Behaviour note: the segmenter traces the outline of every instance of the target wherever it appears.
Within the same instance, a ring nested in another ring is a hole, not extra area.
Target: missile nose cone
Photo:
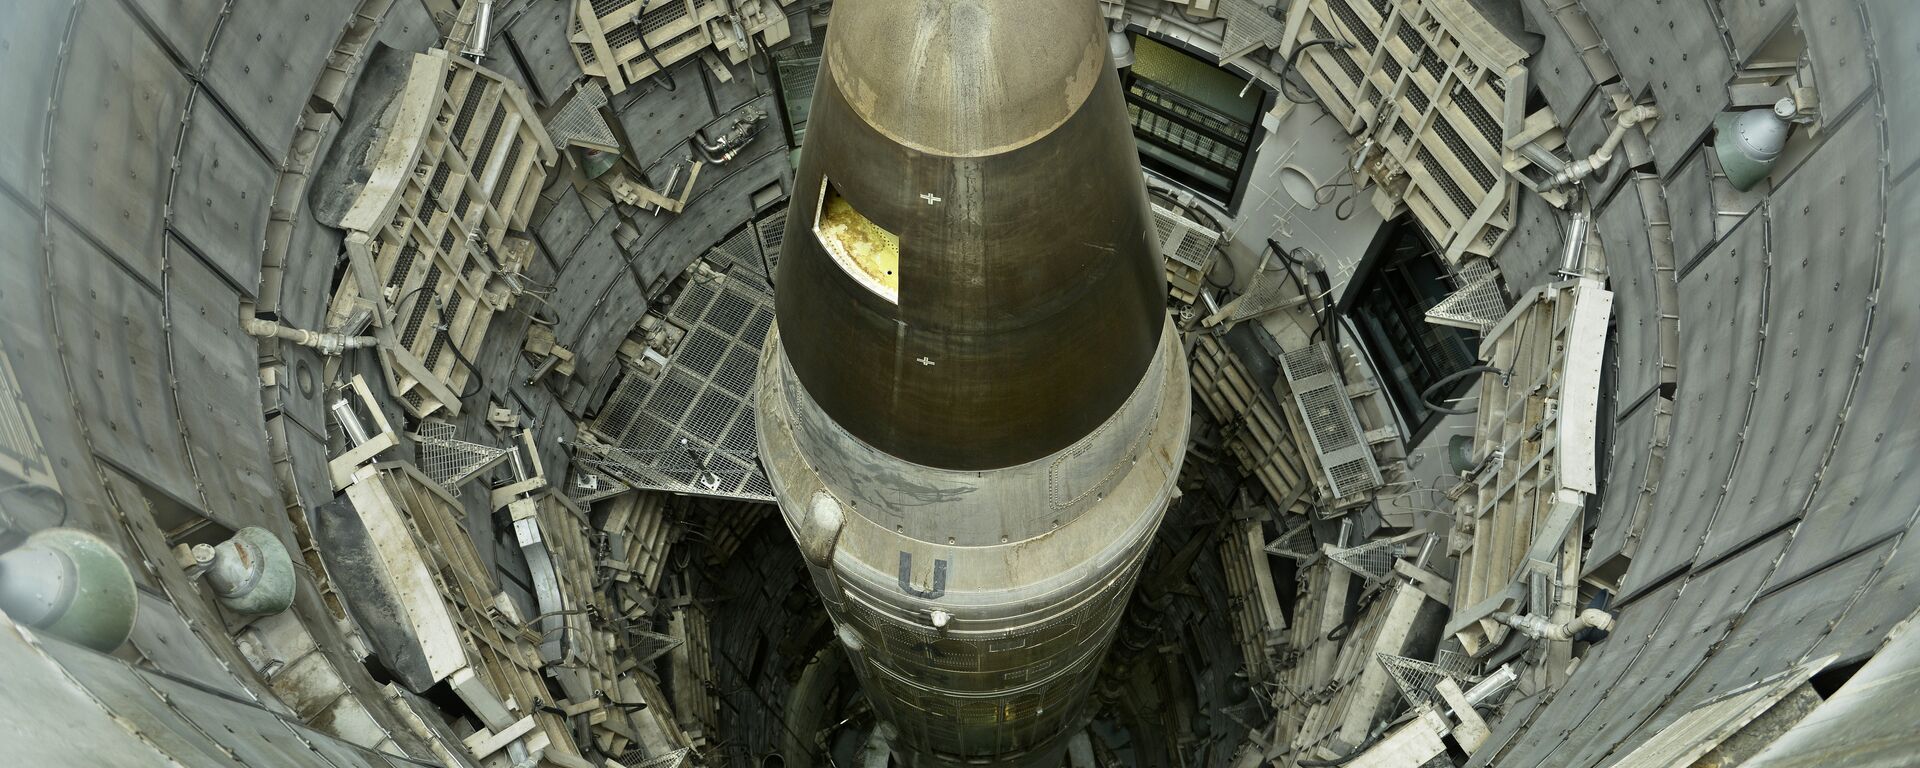
[[[835,63],[830,75],[854,112],[875,130],[910,148],[937,155],[973,157],[1009,151],[1055,131],[1081,107],[1093,90],[1104,64],[1103,27],[1095,3],[1082,0],[856,0],[837,4],[826,49]]]
[[[834,9],[793,194],[775,301],[783,351],[806,395],[851,435],[897,458],[936,468],[978,470],[1012,466],[1046,457],[1088,434],[1116,412],[1141,381],[1161,335],[1166,288],[1129,121],[1094,0],[841,0]]]

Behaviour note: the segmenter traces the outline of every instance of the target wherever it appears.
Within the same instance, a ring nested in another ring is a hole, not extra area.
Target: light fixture
[[[50,528],[34,533],[18,547],[0,555],[0,606],[15,622],[102,652],[112,652],[130,636],[136,613],[136,591],[130,570],[111,545],[91,533],[72,528]]]
[[[1797,116],[1798,110],[1792,98],[1782,98],[1770,109],[1758,109],[1722,114],[1716,118],[1715,153],[1728,180],[1737,190],[1746,191],[1770,174],[1780,155],[1791,129],[1789,120]]]
[[[273,533],[261,527],[251,526],[241,529],[226,541],[216,545],[182,546],[181,557],[190,574],[205,577],[217,600],[227,609],[243,615],[270,615],[279,613],[290,607],[295,595],[296,581],[289,552]]]
[[[1130,40],[1123,27],[1110,30],[1108,36],[1108,46],[1116,69],[1125,69],[1132,66],[1135,62],[1135,54]]]

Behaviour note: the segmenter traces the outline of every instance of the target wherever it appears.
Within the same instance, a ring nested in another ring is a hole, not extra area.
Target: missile
[[[1139,161],[1103,23],[1094,0],[839,0],[826,39],[776,278],[776,325],[760,360],[757,418],[761,459],[814,582],[896,758],[910,765],[1058,765],[1068,737],[1092,717],[1085,704],[1142,562],[1174,491],[1188,432],[1189,388],[1177,334],[1167,317],[1165,281]]]

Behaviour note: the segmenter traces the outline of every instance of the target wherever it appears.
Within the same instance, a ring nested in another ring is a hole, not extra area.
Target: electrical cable
[[[466,357],[448,331],[446,326],[444,314],[436,306],[436,313],[441,321],[434,325],[435,331],[445,343],[446,348],[450,350],[460,364],[466,367],[470,375],[470,381],[471,389],[458,394],[457,398],[462,401],[478,393],[484,385],[484,376],[479,368]],[[435,304],[439,303],[436,299]]]
[[[1209,270],[1207,277],[1208,284],[1215,288],[1224,290],[1230,288],[1237,280],[1237,269],[1230,258],[1226,257],[1226,254],[1217,252],[1212,262],[1215,265],[1225,264],[1230,275],[1224,284],[1215,282],[1212,277],[1213,271]]]
[[[1333,212],[1336,219],[1340,221],[1347,221],[1351,219],[1357,199],[1357,188],[1353,170],[1349,168],[1343,168],[1340,174],[1336,175],[1333,180],[1316,187],[1313,194],[1316,205],[1325,205],[1333,200],[1333,195],[1322,193],[1341,187],[1347,187],[1350,191],[1334,205]],[[1348,178],[1345,182],[1337,181],[1343,177]]]
[[[641,22],[644,14],[636,14],[633,23],[636,29],[636,38],[642,47],[642,51],[656,67],[657,73],[666,76],[666,81],[664,86],[669,92],[677,91],[677,83],[671,71],[661,63],[654,49],[646,40],[646,32]]]
[[[1332,287],[1322,270],[1315,271],[1314,275],[1319,291],[1317,297],[1319,305],[1315,306],[1316,294],[1307,289],[1302,279],[1292,271],[1293,267],[1306,268],[1306,260],[1296,254],[1305,251],[1308,257],[1313,257],[1313,253],[1302,246],[1289,251],[1280,247],[1277,242],[1269,238],[1268,245],[1289,264],[1289,275],[1302,295],[1306,297],[1316,319],[1316,326],[1309,335],[1309,343],[1316,342],[1324,331],[1330,343],[1337,343],[1338,324],[1341,318],[1338,308],[1332,297]]]
[[[1432,411],[1445,415],[1467,415],[1477,413],[1479,408],[1458,408],[1439,405],[1434,402],[1433,397],[1447,385],[1471,375],[1486,373],[1499,373],[1508,376],[1509,370],[1490,365],[1475,365],[1449,374],[1427,387],[1421,394],[1422,404]]]
[[[1285,58],[1283,69],[1279,72],[1280,90],[1283,96],[1289,101],[1296,104],[1317,104],[1321,100],[1309,90],[1304,99],[1295,97],[1287,88],[1293,84],[1289,77],[1295,70],[1298,59],[1308,48],[1321,45],[1329,45],[1344,49],[1349,49],[1355,47],[1353,43],[1329,38],[1318,38],[1301,43]]]

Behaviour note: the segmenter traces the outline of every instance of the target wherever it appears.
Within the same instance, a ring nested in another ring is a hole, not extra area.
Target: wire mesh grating
[[[1435,702],[1438,698],[1437,686],[1443,678],[1469,684],[1480,681],[1481,677],[1475,673],[1476,666],[1470,656],[1446,650],[1440,650],[1432,662],[1389,654],[1377,654],[1376,658],[1394,680],[1402,697],[1411,708]]]
[[[772,295],[758,281],[736,278],[737,268],[717,276],[695,276],[666,314],[687,331],[680,345],[669,355],[665,372],[651,378],[630,365],[590,430],[609,447],[602,456],[584,462],[638,488],[770,502],[773,492],[756,461],[757,439],[753,424],[754,393],[760,352],[772,323]],[[753,239],[741,240],[747,250],[757,248]]]
[[[510,449],[491,446],[460,440],[455,437],[457,430],[453,423],[435,420],[422,421],[413,437],[418,465],[423,473],[455,497],[460,496],[460,488],[479,474],[496,465],[505,459]]]
[[[1264,547],[1268,554],[1299,560],[1309,559],[1317,553],[1311,527],[1305,523],[1287,531]]]
[[[1328,554],[1331,559],[1370,581],[1375,582],[1383,581],[1392,573],[1396,552],[1401,543],[1396,539],[1380,539],[1349,548],[1329,550]]]

